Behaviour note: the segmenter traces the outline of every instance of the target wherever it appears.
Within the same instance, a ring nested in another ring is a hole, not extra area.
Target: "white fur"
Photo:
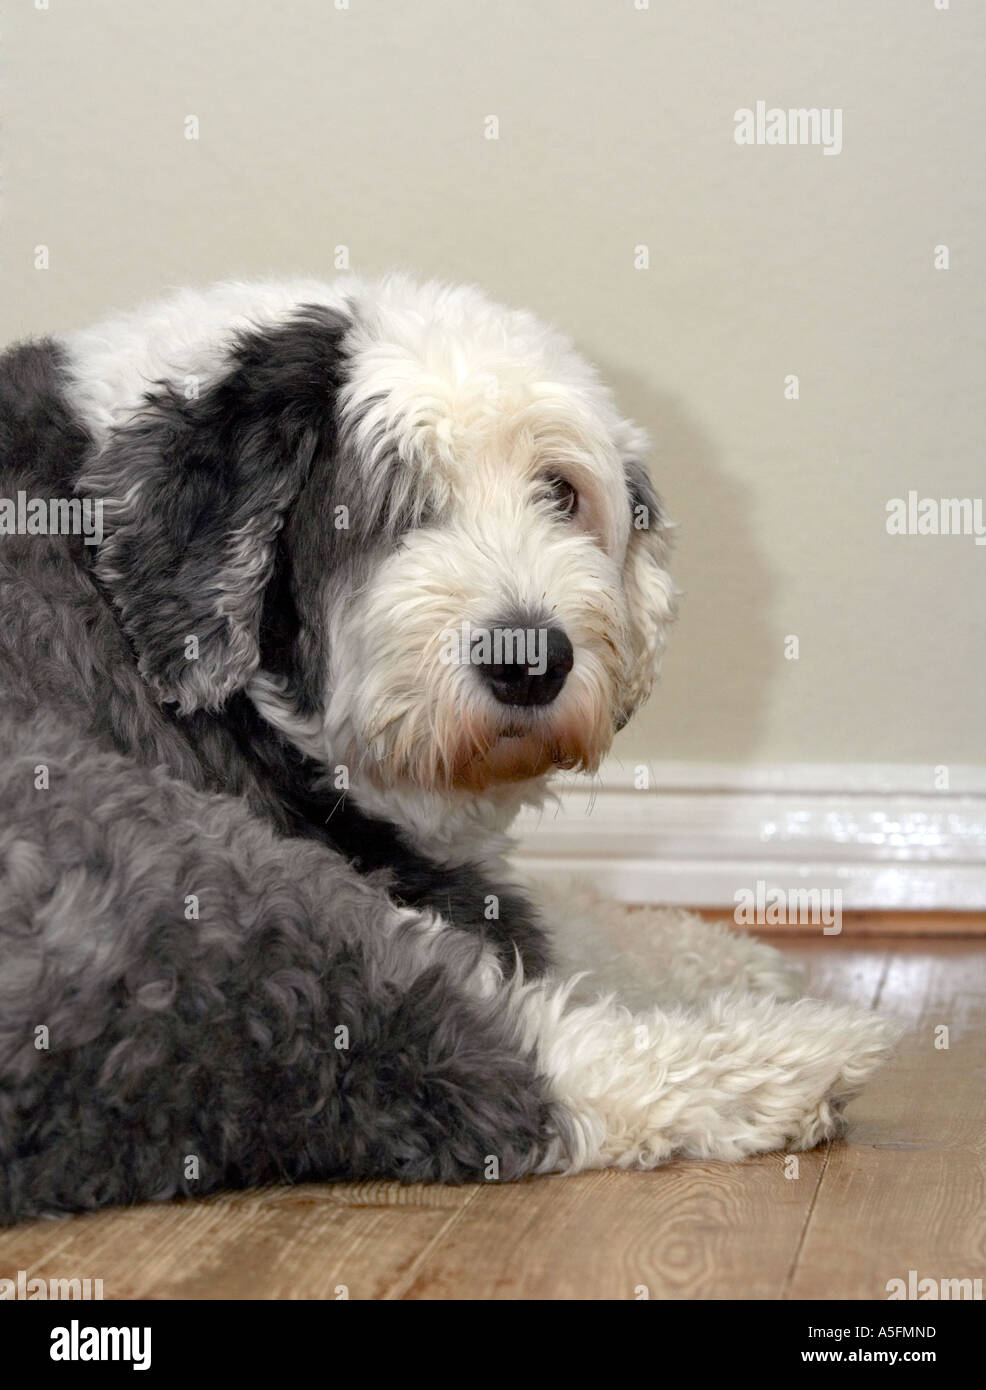
[[[717,993],[690,1008],[653,1008],[636,1014],[609,998],[590,1004],[571,1004],[567,988],[546,983],[529,986],[514,1001],[519,1039],[533,1047],[557,1097],[574,1121],[578,1142],[551,1156],[545,1167],[571,1171],[593,1166],[652,1167],[676,1154],[729,1161],[778,1148],[806,1149],[839,1132],[843,1107],[887,1055],[897,1030],[886,1020],[853,1008],[810,999],[783,1001],[768,995]]]
[[[429,520],[373,571],[358,591],[330,594],[333,669],[327,674],[321,756],[328,765],[350,767],[355,797],[370,809],[381,795],[420,846],[447,857],[471,857],[478,830],[505,829],[521,804],[543,795],[543,778],[531,778],[524,789],[490,787],[478,796],[442,785],[456,754],[497,744],[503,715],[467,668],[443,667],[434,657],[441,632],[467,621],[480,628],[520,608],[564,626],[579,654],[574,672],[550,711],[531,712],[525,721],[533,739],[553,745],[573,764],[593,768],[612,735],[614,720],[645,697],[654,678],[675,598],[656,530],[649,546],[634,543],[622,460],[647,448],[643,434],[619,415],[610,394],[565,338],[525,312],[504,309],[473,288],[423,284],[396,274],[378,282],[298,280],[227,284],[187,291],[121,315],[65,339],[72,365],[70,396],[98,440],[139,413],[145,394],[163,382],[180,391],[203,391],[220,374],[239,332],[283,323],[300,304],[326,305],[355,317],[345,345],[351,371],[339,405],[343,434],[352,438],[370,499],[374,474],[396,452],[405,466],[390,503]],[[580,486],[580,516],[562,528],[534,497],[542,474],[561,469]],[[274,720],[287,732],[296,721],[287,700]],[[311,754],[313,734],[305,727],[298,740]],[[266,714],[278,696],[266,689]]]
[[[350,794],[367,810],[395,820],[421,849],[443,862],[481,862],[504,876],[510,824],[522,803],[539,803],[546,791],[545,769],[516,781],[469,782],[485,753],[537,746],[590,771],[607,748],[615,727],[646,696],[655,677],[674,605],[663,523],[644,536],[635,531],[628,503],[626,468],[647,443],[567,341],[526,313],[503,309],[474,289],[424,285],[398,275],[378,283],[305,281],[233,284],[178,295],[69,338],[73,399],[98,440],[133,416],[155,383],[203,390],[222,370],[239,331],[282,323],[300,303],[328,305],[354,316],[345,344],[350,373],[338,404],[341,439],[361,473],[365,505],[412,517],[416,524],[342,589],[325,593],[330,655],[322,711],[303,719],[281,684],[260,671],[248,687],[258,709],[311,757],[349,770]],[[483,952],[466,978],[479,998],[501,1002],[521,1045],[533,1050],[569,1123],[544,1167],[566,1171],[605,1164],[648,1167],[676,1153],[729,1160],[783,1145],[803,1148],[837,1131],[841,1107],[887,1052],[894,1028],[861,1010],[797,998],[799,978],[773,949],[681,912],[640,915],[637,944],[613,949],[604,906],[574,892],[553,910],[559,973],[544,982],[505,981],[494,959]],[[503,621],[516,609],[564,627],[576,651],[575,667],[554,704],[506,716],[469,667],[442,665],[436,651],[443,630]],[[578,486],[578,516],[561,521],[542,498],[543,477],[558,472]],[[449,926],[424,916],[417,925],[424,954],[440,959]],[[249,578],[248,536],[236,568]]]
[[[271,326],[284,321],[300,302],[339,304],[345,295],[346,281],[329,285],[313,279],[259,282],[229,282],[202,289],[182,289],[169,296],[112,316],[91,327],[65,335],[64,341],[73,367],[68,395],[98,441],[113,427],[126,423],[138,411],[146,392],[163,382],[182,390],[191,378],[201,392],[222,372],[237,334],[250,328]]]
[[[675,1156],[732,1161],[778,1148],[807,1149],[843,1131],[845,1106],[888,1055],[900,1031],[897,1023],[859,1008],[804,997],[802,975],[773,947],[679,909],[628,910],[605,902],[588,887],[541,901],[551,916],[557,965],[553,976],[527,984],[518,976],[505,983],[494,962],[486,957],[470,984],[479,999],[491,999],[491,986],[512,1021],[518,1043],[533,1052],[566,1119],[541,1171],[573,1172],[597,1167],[651,1168]],[[440,950],[440,937],[427,932],[428,947]]]
[[[770,995],[786,1001],[804,995],[803,974],[784,954],[747,933],[733,929],[724,922],[711,922],[681,908],[625,908],[603,900],[590,883],[572,882],[564,889],[530,885],[548,922],[557,968],[562,977],[586,971],[575,995],[586,1001],[611,992],[634,1011],[653,1005],[696,1004],[718,991],[737,995]]]

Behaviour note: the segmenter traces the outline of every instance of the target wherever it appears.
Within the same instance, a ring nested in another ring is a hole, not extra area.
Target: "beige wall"
[[[626,406],[659,440],[655,476],[681,526],[676,571],[686,594],[661,693],[620,742],[627,757],[760,761],[985,762],[986,550],[967,537],[888,537],[885,502],[906,493],[982,497],[986,292],[982,135],[986,128],[985,7],[961,0],[942,13],[928,0],[651,0],[648,10],[624,0],[354,0],[341,12],[328,0],[173,0],[152,4],[26,0],[5,7],[3,337],[71,327],[172,284],[270,272],[332,273],[334,247],[345,243],[357,272],[400,266],[482,285],[559,322],[614,381]],[[834,157],[815,147],[738,147],[734,111],[756,104],[843,109],[844,149]],[[784,635],[800,637],[800,660],[784,660]],[[934,270],[935,245],[950,247],[951,269]],[[800,376],[800,400],[784,400],[784,377]],[[50,247],[50,270],[34,269],[36,245]],[[634,269],[634,247],[649,247],[650,269]],[[483,138],[486,116],[499,117],[499,141]],[[186,115],[200,121],[198,142],[184,138]]]

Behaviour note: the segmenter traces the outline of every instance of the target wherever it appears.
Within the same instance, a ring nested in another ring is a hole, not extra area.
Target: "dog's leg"
[[[71,733],[53,724],[31,726],[0,750],[0,808],[17,808],[0,839],[0,1224],[50,1211],[83,1209],[284,1179],[347,1177],[439,1181],[523,1177],[544,1162],[559,1109],[528,1050],[519,1045],[501,970],[476,937],[448,928],[434,915],[397,908],[383,889],[319,843],[279,837],[238,798],[207,794],[116,754],[79,746]],[[46,789],[35,790],[36,766],[44,761]]]
[[[575,983],[563,1008],[559,987],[531,986],[522,1003],[525,1038],[533,1044],[556,1097],[563,1102],[584,1145],[569,1152],[572,1166],[651,1166],[676,1153],[727,1160],[780,1147],[807,1148],[840,1131],[844,1105],[886,1055],[898,1030],[894,1023],[857,1009],[803,998],[803,978],[781,953],[745,934],[678,909],[625,910],[590,891],[548,900],[547,916],[558,973],[590,972]]]
[[[603,900],[589,887],[539,895],[539,904],[548,926],[557,973],[565,977],[576,972],[589,972],[576,988],[576,997],[586,1000],[612,990],[630,1008],[697,1003],[715,993],[771,995],[779,999],[793,999],[805,993],[802,974],[780,951],[723,922],[710,922],[679,908],[628,909]]]
[[[320,845],[279,838],[238,799],[209,795],[111,753],[80,752],[69,733],[51,725],[22,737],[43,748],[51,780],[44,791],[32,789],[38,754],[0,747],[0,803],[17,807],[16,824],[0,840],[0,1220],[289,1178],[386,1177],[408,1180],[502,1179],[603,1165],[650,1166],[676,1152],[732,1159],[787,1143],[806,1146],[837,1130],[839,1108],[886,1052],[891,1030],[885,1022],[854,1010],[806,1001],[721,997],[691,1011],[630,1012],[608,1002],[576,1005],[559,982],[504,980],[495,959],[475,939],[431,915],[396,908],[383,890]]]
[[[805,999],[790,1003],[768,997],[719,995],[690,1010],[653,1010],[635,1015],[606,999],[583,1005],[569,1003],[564,986],[542,982],[514,992],[519,1039],[533,1050],[570,1123],[567,1133],[545,1166],[559,1171],[602,1166],[651,1167],[676,1154],[730,1160],[782,1147],[807,1148],[841,1131],[843,1106],[887,1054],[898,1030],[893,1022],[854,1008]]]

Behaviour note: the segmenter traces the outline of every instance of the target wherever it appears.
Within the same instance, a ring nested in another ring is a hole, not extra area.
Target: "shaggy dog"
[[[649,1003],[630,1007],[577,976],[595,948],[559,914],[547,921],[506,869],[507,830],[520,805],[539,801],[553,768],[591,770],[653,683],[673,605],[663,514],[644,465],[645,440],[567,343],[525,313],[502,310],[477,292],[391,279],[378,283],[227,285],[178,297],[72,336],[13,347],[0,362],[0,806],[0,1220],[301,1178],[503,1179],[601,1166],[652,1167],[675,1153],[718,1160],[815,1143],[839,1129],[841,1107],[888,1050],[890,1025],[857,1009],[798,998],[794,976],[771,949],[683,915],[666,918]]]

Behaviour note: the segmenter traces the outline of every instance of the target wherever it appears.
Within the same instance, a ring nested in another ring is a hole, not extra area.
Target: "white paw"
[[[532,1050],[565,1119],[557,1150],[549,1156],[547,1170],[609,1166],[652,1167],[676,1154],[729,1161],[781,1148],[807,1148],[841,1131],[843,1108],[888,1054],[900,1030],[894,1022],[853,1007],[808,999],[785,1001],[769,996],[722,992],[694,1008],[657,1009],[635,1014],[605,998],[587,1005],[570,1003],[571,985],[543,982],[514,990],[518,1042]]]
[[[685,1148],[686,1153],[701,1151],[704,1157],[731,1158],[783,1148],[803,1150],[842,1133],[845,1127],[844,1108],[889,1054],[901,1030],[897,1022],[853,1007],[804,998],[789,1004],[759,999],[740,1021],[733,1017],[732,999],[713,1002],[710,1024],[718,1013],[724,1032],[718,1036],[721,1049],[714,1065],[711,1060],[707,1080],[721,1105],[717,1124]]]

